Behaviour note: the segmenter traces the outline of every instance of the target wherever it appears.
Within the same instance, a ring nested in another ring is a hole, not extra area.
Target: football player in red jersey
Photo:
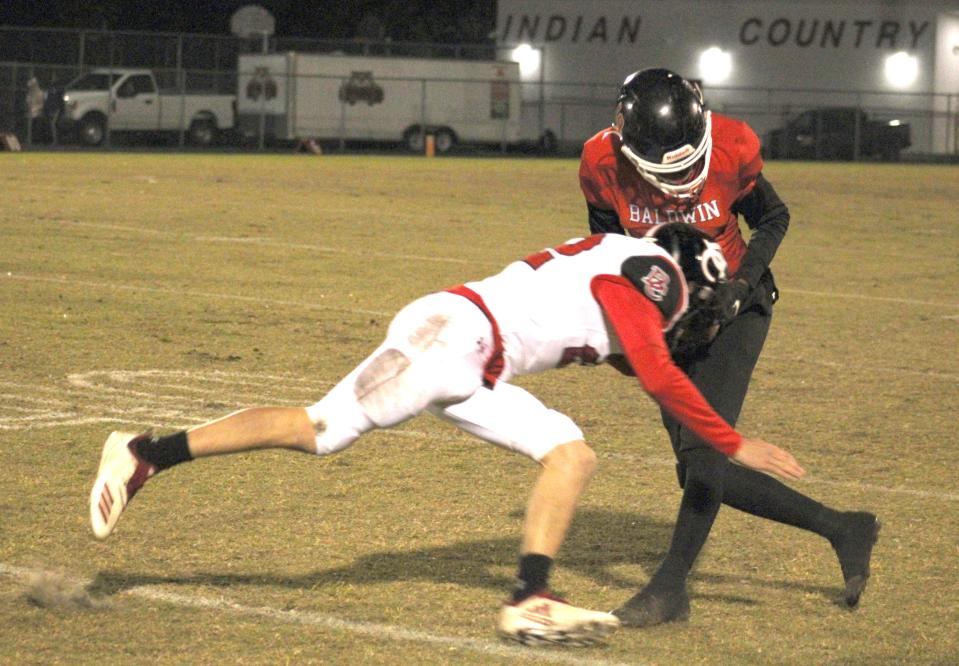
[[[717,245],[687,225],[665,225],[648,240],[601,234],[536,253],[508,266],[499,274],[422,297],[400,310],[391,323],[385,341],[319,401],[307,407],[262,407],[243,410],[190,429],[158,438],[145,434],[115,432],[104,443],[98,474],[90,494],[90,521],[96,538],[109,537],[128,502],[154,474],[196,458],[274,447],[325,455],[337,454],[370,430],[393,427],[425,410],[484,440],[529,457],[543,466],[527,505],[516,589],[511,600],[502,606],[498,623],[499,634],[512,640],[580,645],[595,643],[620,624],[615,616],[570,605],[548,593],[547,578],[579,499],[593,471],[596,457],[576,423],[509,381],[510,377],[548,370],[574,362],[593,366],[611,358],[626,358],[645,391],[719,452],[745,465],[796,479],[805,473],[790,454],[763,440],[744,438],[717,415],[671,359],[663,333],[686,329],[703,300],[725,277],[725,261]]]
[[[591,231],[643,236],[658,224],[681,221],[705,232],[721,246],[729,264],[730,280],[718,286],[714,297],[720,328],[713,340],[673,344],[673,355],[714,409],[733,425],[739,417],[752,372],[764,344],[778,292],[769,266],[788,228],[789,211],[763,174],[759,140],[747,123],[707,110],[700,89],[668,69],[646,69],[629,75],[620,89],[613,125],[590,138],[583,147],[579,174]],[[689,617],[686,578],[706,539],[721,503],[761,517],[812,531],[828,539],[838,555],[845,584],[844,602],[855,609],[869,576],[869,562],[880,524],[871,512],[838,512],[797,492],[766,475],[734,465],[664,410],[661,415],[677,458],[677,471],[683,496],[669,552],[645,588],[614,612],[625,626],[648,626]],[[744,239],[739,224],[740,216],[752,230],[748,244]]]

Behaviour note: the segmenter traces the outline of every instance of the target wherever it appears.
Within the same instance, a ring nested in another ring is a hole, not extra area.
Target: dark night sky
[[[259,4],[272,12],[276,20],[277,36],[324,38],[351,38],[364,34],[371,38],[388,37],[395,41],[451,43],[477,43],[485,41],[495,24],[495,0],[262,0],[255,2],[248,0],[97,0],[0,0],[0,25],[229,34],[229,18],[235,10],[247,4]]]

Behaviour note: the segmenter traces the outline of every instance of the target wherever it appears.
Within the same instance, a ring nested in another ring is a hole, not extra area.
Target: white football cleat
[[[137,441],[150,438],[148,434],[113,432],[107,439],[104,445],[97,477],[90,494],[90,518],[94,535],[99,539],[105,539],[114,529],[121,513],[135,494],[143,485],[149,477],[156,473],[156,468],[135,455],[131,446]]]
[[[528,645],[547,643],[571,646],[588,646],[603,643],[608,635],[621,625],[619,619],[610,613],[588,610],[574,606],[545,592],[540,592],[520,601],[504,604],[500,614],[498,624],[498,632],[501,637]]]

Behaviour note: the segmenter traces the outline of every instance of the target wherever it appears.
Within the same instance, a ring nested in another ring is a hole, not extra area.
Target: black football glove
[[[718,286],[715,293],[716,307],[720,325],[726,325],[736,317],[750,294],[751,288],[746,280],[740,278],[725,282]]]
[[[691,295],[688,309],[666,336],[667,343],[674,361],[682,363],[692,358],[709,345],[715,337],[720,327],[720,313],[716,292],[710,289],[702,289]]]

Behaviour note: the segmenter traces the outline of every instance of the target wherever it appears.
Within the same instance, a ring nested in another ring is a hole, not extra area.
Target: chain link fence
[[[446,58],[452,61],[494,61],[497,49],[492,44],[454,45],[265,37],[246,39],[215,35],[89,31],[0,27],[0,131],[15,133],[25,145],[76,140],[70,134],[51,135],[50,109],[36,117],[37,104],[29,101],[31,77],[45,90],[58,90],[79,75],[97,68],[147,68],[153,71],[162,94],[177,97],[180,110],[189,108],[192,95],[230,95],[243,108],[244,76],[237,68],[242,56],[253,54],[283,54],[290,52],[397,58]],[[769,157],[812,159],[893,159],[892,152],[904,159],[959,160],[959,94],[893,94],[881,92],[816,89],[706,87],[705,95],[711,109],[746,120],[758,133]],[[520,82],[518,134],[530,144],[576,154],[584,140],[611,122],[618,85],[610,83],[589,84],[551,81]],[[223,143],[253,150],[275,145],[277,120],[265,108],[252,120],[247,113],[220,124],[244,130],[220,133]],[[452,77],[409,75],[410,104],[419,108],[421,132],[431,130],[429,119],[442,104],[428,88],[440,89]],[[337,100],[338,125],[326,124],[322,137],[343,148],[358,135],[349,129],[362,108]],[[188,144],[190,126],[180,126],[176,146]],[[317,71],[308,77],[337,78],[337,87],[345,84],[342,76]],[[470,84],[487,90],[494,81],[486,80]],[[492,145],[504,151],[508,142],[504,138]],[[111,128],[106,122],[106,145],[111,145]],[[899,142],[897,151],[889,151],[889,141]],[[471,95],[464,89],[455,94]]]
[[[746,121],[759,134],[767,157],[789,159],[903,159],[937,161],[959,161],[959,94],[899,93],[829,89],[707,87],[703,88],[706,101],[711,110]],[[612,122],[618,86],[546,82],[543,93],[533,92],[526,95],[527,117],[539,116],[538,122],[556,132],[561,144],[581,142]]]

